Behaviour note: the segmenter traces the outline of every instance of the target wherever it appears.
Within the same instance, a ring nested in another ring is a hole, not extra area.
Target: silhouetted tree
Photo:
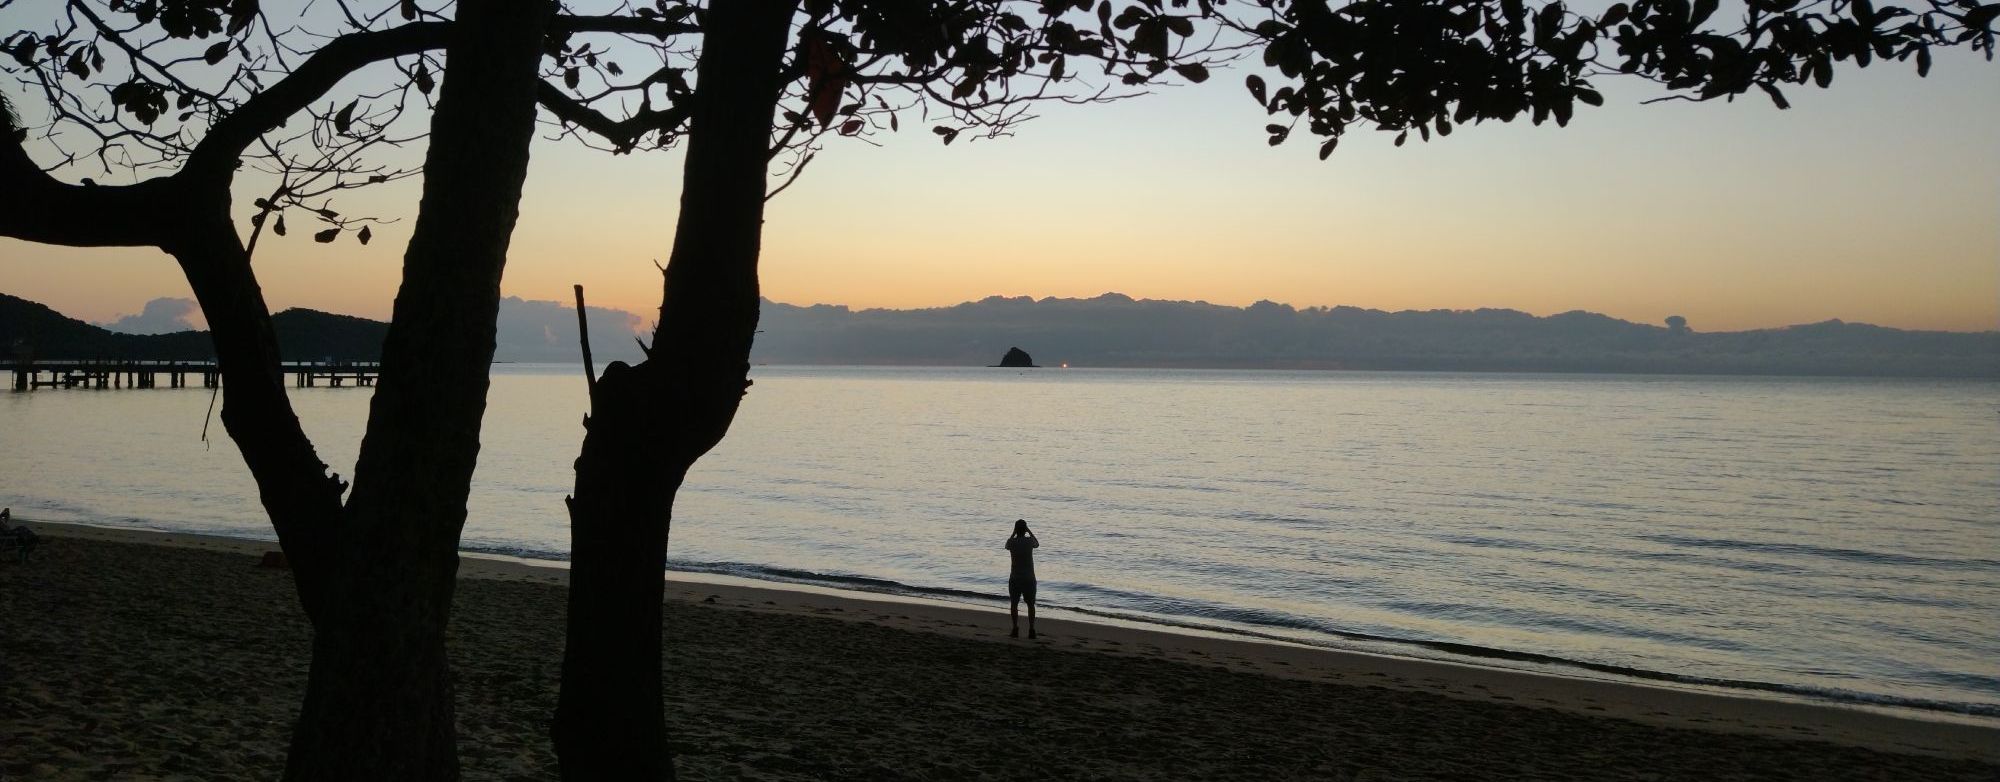
[[[593,30],[664,38],[689,29],[682,24],[634,17],[555,17],[544,0],[473,0],[459,4],[454,22],[404,1],[399,25],[386,12],[362,18],[340,5],[348,32],[326,40],[269,23],[253,0],[112,0],[107,7],[71,0],[52,33],[21,32],[0,37],[10,72],[44,98],[41,149],[59,157],[46,171],[23,146],[30,133],[10,106],[0,142],[0,235],[57,245],[158,247],[178,260],[208,322],[227,390],[221,419],[257,482],[260,497],[294,568],[300,600],[315,629],[312,668],[286,771],[287,779],[447,779],[457,777],[452,699],[443,643],[492,352],[498,285],[525,172],[547,35]],[[351,494],[318,458],[287,400],[271,320],[249,260],[263,229],[284,235],[286,211],[304,211],[323,223],[314,240],[330,242],[346,231],[367,243],[371,220],[343,217],[325,200],[340,191],[413,174],[369,163],[362,153],[412,139],[395,130],[408,102],[426,100],[437,89],[421,209],[414,228]],[[398,58],[410,61],[390,87],[318,113],[308,109],[350,72]],[[255,203],[247,242],[232,224],[230,185],[246,166],[277,179],[276,190]],[[62,182],[48,172],[96,161],[107,174],[163,174],[124,185]],[[441,49],[456,66],[441,87],[429,67]],[[311,115],[303,130],[281,131],[301,111]],[[89,150],[64,146],[75,135],[89,140]]]
[[[1665,318],[1665,324],[1672,333],[1679,334],[1688,332],[1687,320],[1683,316],[1675,315]]]

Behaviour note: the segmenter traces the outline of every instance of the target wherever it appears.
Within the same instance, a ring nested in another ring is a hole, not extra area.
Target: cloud
[[[149,335],[201,330],[206,327],[197,302],[186,298],[172,298],[162,297],[148,301],[140,314],[124,316],[114,321],[95,324],[112,331],[130,334]]]
[[[497,328],[496,360],[522,362],[580,362],[575,308],[560,302],[527,300],[510,296],[500,300]],[[645,324],[640,317],[627,311],[590,306],[586,312],[594,357],[600,365],[611,360],[634,362],[643,358],[633,338]]]

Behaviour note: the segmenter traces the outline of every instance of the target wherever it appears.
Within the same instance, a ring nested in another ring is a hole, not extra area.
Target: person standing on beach
[[[11,508],[0,509],[0,540],[11,539],[15,542],[21,561],[26,563],[31,553],[39,544],[39,538],[33,531],[21,526],[11,525]]]
[[[1011,568],[1009,581],[1010,615],[1012,622],[1010,637],[1019,637],[1019,607],[1024,597],[1027,603],[1029,622],[1028,638],[1036,638],[1035,619],[1036,579],[1033,562],[1033,550],[1039,546],[1039,542],[1023,519],[1017,519],[1013,533],[1004,546],[1011,554]]]

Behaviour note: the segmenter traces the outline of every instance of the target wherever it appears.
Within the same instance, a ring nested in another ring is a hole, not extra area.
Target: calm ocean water
[[[1037,561],[1043,601],[1075,610],[1432,657],[1480,656],[1491,664],[1619,674],[1991,715],[2000,708],[2000,383],[1887,380],[1237,372],[762,367],[731,436],[692,472],[678,504],[671,554],[673,568],[973,599],[1003,593],[1007,559],[1001,545],[1014,518],[1027,518],[1044,541]],[[0,501],[25,517],[271,538],[245,469],[217,422],[202,444],[207,390],[0,392]],[[563,507],[586,399],[575,367],[498,366],[464,542],[469,549],[561,560],[569,544]],[[350,471],[366,411],[366,390],[295,389],[295,402],[328,463]]]

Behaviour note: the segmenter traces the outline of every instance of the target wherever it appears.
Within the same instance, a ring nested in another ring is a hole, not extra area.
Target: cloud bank
[[[501,299],[497,323],[495,360],[513,362],[577,362],[581,360],[575,309],[560,302],[528,300],[511,296]],[[589,306],[586,313],[594,357],[600,365],[612,360],[635,362],[644,358],[633,338],[645,324],[639,316],[627,311]]]
[[[202,330],[206,325],[196,301],[185,298],[162,297],[150,300],[144,305],[141,314],[126,315],[114,321],[95,324],[114,332],[127,334],[150,335]]]

